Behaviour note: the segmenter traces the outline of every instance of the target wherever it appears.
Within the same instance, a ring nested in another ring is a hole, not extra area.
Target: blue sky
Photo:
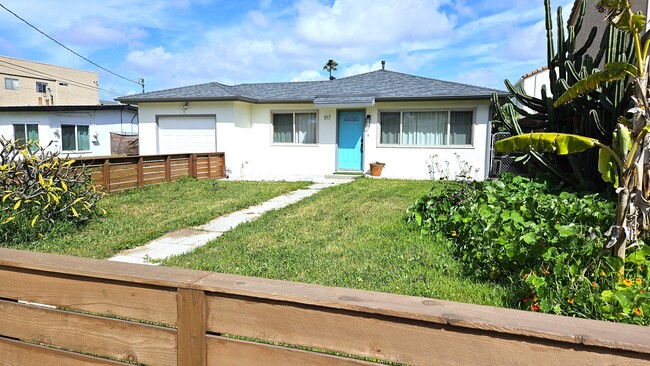
[[[145,79],[146,90],[150,91],[214,81],[230,84],[257,82],[325,80],[328,73],[321,68],[329,58],[339,63],[335,76],[342,77],[379,69],[381,60],[387,61],[387,69],[417,75],[502,89],[505,78],[515,81],[528,72],[544,65],[546,48],[543,0],[201,0],[57,0],[9,0],[2,4],[57,40],[100,65],[132,80]],[[4,10],[0,8],[0,55],[48,63],[98,72],[102,99],[139,92],[140,86],[109,74],[60,47]],[[552,7],[563,6],[566,20],[570,12],[573,0],[552,0]]]

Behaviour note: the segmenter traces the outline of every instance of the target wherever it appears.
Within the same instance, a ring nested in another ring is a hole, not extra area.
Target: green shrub
[[[103,211],[96,206],[104,193],[97,192],[91,183],[89,170],[81,167],[71,167],[73,160],[59,158],[58,153],[47,152],[41,147],[34,148],[34,142],[30,141],[28,143],[12,142],[0,137],[0,190],[2,197],[0,204],[0,242],[8,246],[32,242],[53,232],[66,231],[88,220]]]
[[[420,226],[423,233],[434,236],[438,240],[447,240],[455,255],[463,265],[467,274],[486,280],[513,284],[522,291],[512,294],[512,305],[531,310],[578,316],[650,324],[642,315],[649,314],[645,304],[648,286],[648,278],[646,254],[650,256],[650,248],[641,244],[626,263],[628,280],[618,284],[614,269],[621,260],[604,255],[605,232],[614,220],[615,205],[609,198],[598,195],[556,191],[546,182],[507,175],[500,180],[484,182],[459,182],[420,198],[407,211],[407,219]]]
[[[500,181],[461,183],[454,191],[432,196],[428,195],[417,201],[409,210],[414,221],[421,225],[424,231],[434,233],[438,238],[449,237],[453,239],[454,249],[471,273],[479,277],[508,282],[523,269],[535,267],[544,261],[542,254],[553,248],[566,252],[572,252],[582,256],[591,257],[602,245],[600,239],[603,229],[609,227],[613,218],[614,204],[596,195],[581,195],[566,192],[552,193],[547,183],[533,181],[522,177],[506,176]]]

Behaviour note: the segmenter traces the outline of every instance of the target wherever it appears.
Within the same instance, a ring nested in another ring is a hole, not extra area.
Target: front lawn
[[[93,220],[77,232],[62,236],[47,238],[32,244],[26,244],[19,249],[96,258],[108,258],[124,250],[142,245],[167,233],[179,229],[203,224],[219,216],[252,206],[288,192],[308,186],[309,182],[258,182],[215,180],[197,180],[188,178],[175,182],[162,184],[105,196],[99,205],[107,211],[107,215]]]
[[[163,265],[333,286],[337,286],[498,306],[507,306],[508,289],[499,285],[482,283],[465,277],[445,244],[421,235],[418,229],[404,222],[405,209],[430,189],[433,183],[429,181],[359,179],[353,182],[330,188],[289,207],[268,213],[256,220],[242,225],[193,252],[163,261]],[[435,182],[440,186],[446,182]]]

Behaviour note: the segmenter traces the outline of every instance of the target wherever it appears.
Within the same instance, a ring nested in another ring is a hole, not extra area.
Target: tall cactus
[[[594,56],[588,53],[597,33],[595,26],[590,29],[584,45],[576,46],[576,38],[583,30],[584,17],[587,7],[587,1],[582,1],[578,16],[574,25],[565,27],[562,15],[562,7],[557,7],[556,24],[557,40],[554,42],[550,0],[545,0],[547,44],[547,64],[549,72],[549,90],[543,85],[541,89],[541,99],[528,95],[520,85],[515,86],[509,80],[505,80],[505,86],[513,96],[502,105],[495,92],[493,99],[496,106],[494,124],[502,124],[512,135],[521,134],[522,131],[518,123],[518,115],[528,117],[539,122],[533,129],[554,132],[577,134],[594,138],[606,143],[611,140],[618,116],[623,115],[627,106],[623,104],[627,79],[611,83],[594,92],[581,96],[569,104],[553,108],[553,102],[576,82],[597,71],[598,65],[615,61],[634,62],[634,55],[631,38],[628,33],[622,32],[609,24],[604,30],[598,51]],[[532,157],[552,172],[570,183],[594,190],[601,181],[597,169],[597,153],[590,151],[579,154],[561,157],[530,152]]]

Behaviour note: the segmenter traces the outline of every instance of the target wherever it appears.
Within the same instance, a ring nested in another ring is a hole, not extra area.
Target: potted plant
[[[385,166],[385,163],[384,163],[376,161],[371,163],[370,164],[370,175],[373,176],[380,176],[384,166]]]

